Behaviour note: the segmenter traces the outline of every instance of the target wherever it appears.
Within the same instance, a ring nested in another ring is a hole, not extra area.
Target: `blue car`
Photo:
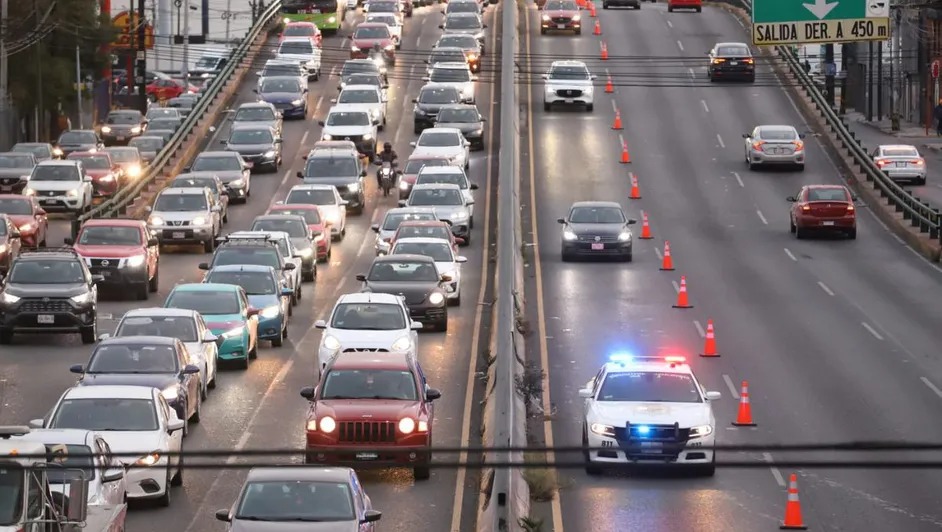
[[[273,104],[285,119],[292,118],[305,119],[308,108],[308,88],[302,84],[299,78],[291,76],[285,77],[267,77],[262,79],[256,91],[261,101]]]
[[[271,266],[255,265],[223,265],[211,269],[204,278],[204,283],[226,284],[239,286],[244,290],[253,309],[258,309],[258,339],[271,341],[274,347],[281,347],[288,334],[288,318],[293,290],[285,285],[282,278]]]

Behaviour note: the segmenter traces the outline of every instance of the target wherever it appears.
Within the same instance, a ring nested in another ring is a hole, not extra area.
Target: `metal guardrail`
[[[163,169],[180,147],[207,110],[211,107],[215,99],[244,59],[253,43],[265,29],[273,18],[280,14],[282,0],[274,0],[251,28],[244,39],[232,52],[231,59],[213,80],[205,93],[197,102],[193,109],[157,156],[148,166],[145,174],[132,185],[122,188],[113,196],[76,219],[77,226],[92,218],[115,218],[121,216],[127,207],[136,200],[139,195],[161,175]]]

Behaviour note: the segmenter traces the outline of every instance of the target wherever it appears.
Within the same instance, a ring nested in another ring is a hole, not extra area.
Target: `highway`
[[[806,172],[747,170],[741,134],[760,124],[784,123],[807,129],[785,90],[777,86],[768,67],[760,67],[756,85],[712,84],[705,78],[706,54],[716,42],[750,40],[742,25],[724,10],[705,5],[702,13],[667,12],[665,3],[643,4],[641,11],[597,9],[603,36],[592,36],[589,23],[581,36],[539,34],[539,12],[530,3],[519,64],[532,78],[520,78],[522,97],[529,97],[521,168],[524,235],[532,234],[527,296],[533,333],[527,347],[548,372],[549,394],[543,401],[557,410],[545,423],[547,442],[562,446],[580,446],[582,403],[576,394],[613,352],[686,355],[706,389],[723,393],[716,405],[718,444],[773,444],[876,440],[942,441],[938,412],[942,407],[939,312],[941,272],[893,237],[864,206],[859,207],[857,240],[797,240],[788,232],[788,197],[808,183],[839,183],[839,170],[810,136]],[[797,472],[805,524],[816,530],[935,530],[942,526],[941,475],[925,470],[779,469],[774,463],[789,459],[874,459],[874,454],[720,453],[718,460],[766,461],[769,467],[717,470],[715,478],[614,474],[589,478],[581,468],[561,470],[561,497],[533,508],[554,532],[648,530],[775,530],[782,521],[789,473]],[[574,201],[618,199],[638,221],[633,263],[561,263],[559,219]],[[554,59],[583,59],[599,78],[594,112],[541,109],[541,77]],[[742,380],[749,381],[755,429],[732,428]],[[720,358],[699,359],[708,318],[715,321]],[[686,276],[693,309],[672,309],[681,275]],[[669,239],[676,271],[661,272],[658,252]],[[638,240],[642,210],[649,215],[654,240]],[[639,178],[642,199],[629,201],[629,171]],[[629,145],[632,164],[619,164],[620,134]],[[615,105],[621,112],[625,130],[611,131]],[[603,94],[607,68],[615,80],[615,94]],[[598,59],[602,41],[608,45],[609,60]],[[885,457],[919,459],[922,455],[881,454]]]
[[[303,386],[312,385],[320,332],[312,326],[316,319],[326,318],[339,295],[360,290],[354,275],[367,272],[374,255],[371,221],[379,221],[386,210],[396,207],[396,195],[385,198],[377,191],[374,165],[366,177],[368,205],[364,215],[349,218],[345,240],[336,243],[331,263],[320,265],[316,287],[306,282],[302,301],[289,324],[289,342],[281,349],[264,344],[248,371],[231,370],[220,373],[218,388],[211,392],[203,408],[201,424],[192,425],[184,450],[303,448],[307,402],[297,394]],[[482,258],[491,219],[489,192],[496,180],[493,163],[498,145],[495,133],[490,135],[487,151],[473,153],[469,177],[480,186],[476,206],[478,218],[471,245],[460,250],[469,260],[463,267],[463,305],[451,308],[448,333],[420,333],[419,357],[430,385],[443,391],[443,398],[435,404],[434,441],[436,446],[458,447],[477,426],[471,424],[472,404],[469,386],[474,386],[479,325],[487,306],[480,303],[489,266]],[[360,476],[375,508],[383,512],[382,530],[467,530],[473,528],[478,493],[476,476],[454,470],[433,469],[431,480],[415,483],[409,470],[367,471]],[[75,380],[68,365],[86,362],[92,349],[81,345],[77,335],[54,338],[18,336],[13,347],[4,350],[0,381],[1,403],[0,424],[20,424],[45,415],[59,396]],[[324,40],[324,78],[311,84],[309,118],[301,121],[286,121],[284,129],[284,166],[275,174],[253,174],[252,197],[246,205],[232,206],[226,231],[248,229],[253,219],[300,182],[295,175],[304,165],[302,158],[321,136],[316,121],[324,118],[340,84],[336,74],[349,55],[349,40],[338,37]],[[187,469],[183,488],[174,489],[171,508],[161,509],[140,505],[131,508],[128,530],[174,530],[192,532],[226,529],[213,518],[216,509],[229,507],[237,496],[246,470]],[[423,84],[424,59],[441,32],[439,6],[419,8],[407,23],[397,65],[390,73],[388,124],[379,141],[391,140],[403,164],[412,150],[412,101]],[[203,273],[196,267],[209,256],[196,250],[164,251],[161,258],[160,290],[146,305],[160,306],[176,282],[199,282]],[[107,299],[99,304],[99,332],[110,332],[125,310],[145,306],[138,302]],[[481,75],[477,104],[485,116],[493,116],[492,71]],[[250,75],[239,89],[233,106],[254,100],[255,75]],[[49,243],[60,243],[68,234],[68,221],[58,220],[50,228]],[[218,141],[226,138],[228,128],[223,125],[209,142],[211,149],[221,149]],[[492,33],[485,65],[499,54]],[[274,51],[274,40],[259,60],[258,67]],[[292,459],[283,456],[266,460],[284,464]],[[490,132],[499,130],[499,124],[489,121]],[[490,8],[485,20],[492,20],[494,8]],[[243,458],[233,458],[229,462],[247,463]]]

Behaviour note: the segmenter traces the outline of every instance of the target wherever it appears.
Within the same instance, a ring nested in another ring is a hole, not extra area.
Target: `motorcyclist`
[[[393,173],[392,177],[394,186],[395,185],[396,177],[395,166],[397,165],[398,155],[393,148],[391,142],[388,141],[384,143],[382,152],[378,153],[376,159],[380,167],[377,171],[377,182],[380,187],[382,186],[382,166],[384,163],[388,163],[392,166]]]

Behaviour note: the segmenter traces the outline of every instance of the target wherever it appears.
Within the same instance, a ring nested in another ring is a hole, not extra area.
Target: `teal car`
[[[252,307],[243,288],[229,284],[207,283],[189,283],[177,285],[166,299],[165,307],[193,310],[201,314],[213,334],[223,338],[223,342],[218,351],[218,358],[223,361],[236,361],[242,369],[248,369],[250,359],[257,358],[258,340],[258,310]]]
[[[281,347],[288,335],[288,317],[294,290],[286,286],[280,275],[271,266],[253,265],[225,265],[215,267],[206,274],[203,283],[222,283],[240,286],[245,290],[250,304],[254,308],[260,309],[258,317],[258,339],[265,341],[270,341],[273,347]]]

